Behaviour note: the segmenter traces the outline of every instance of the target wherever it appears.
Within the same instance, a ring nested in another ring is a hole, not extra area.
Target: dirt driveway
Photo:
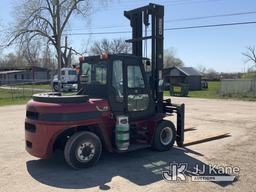
[[[211,191],[256,191],[256,168],[255,164],[256,154],[256,102],[231,101],[227,100],[215,100],[180,98],[172,99],[177,103],[185,102],[186,106],[186,143],[188,144],[185,149],[175,148],[170,151],[161,153],[152,151],[149,149],[142,150],[121,155],[115,154],[104,154],[98,164],[94,167],[84,170],[75,171],[66,166],[61,154],[56,154],[53,158],[46,160],[40,160],[27,154],[24,149],[24,128],[25,106],[20,106],[0,107],[0,192],[14,191],[25,192],[34,191],[38,192],[57,191],[96,191],[100,190],[115,191],[127,191],[131,192],[138,191]],[[175,182],[167,182],[162,179],[161,171],[167,168],[170,162],[183,163],[189,163],[190,170],[196,165],[208,167],[210,164],[234,166],[240,166],[240,171],[239,176],[235,182],[193,182],[191,181],[179,183]],[[225,135],[220,139],[198,144],[190,143],[219,135]]]

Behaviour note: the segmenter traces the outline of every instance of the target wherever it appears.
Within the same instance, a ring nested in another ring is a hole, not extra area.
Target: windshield
[[[107,70],[106,63],[102,63],[104,62],[96,64],[83,63],[81,69],[81,75],[82,75],[85,80],[86,78],[86,84],[101,84],[103,85],[107,83],[106,76],[107,78]]]
[[[68,73],[68,75],[77,75],[76,71],[74,70],[69,70]]]

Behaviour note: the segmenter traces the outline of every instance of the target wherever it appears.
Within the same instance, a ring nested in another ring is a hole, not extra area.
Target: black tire
[[[56,92],[58,92],[58,83],[53,83],[53,90]]]
[[[158,125],[155,133],[153,142],[152,146],[155,150],[160,151],[166,151],[172,148],[176,139],[176,132],[174,124],[171,122],[166,120],[162,120]],[[166,138],[165,140],[164,134],[166,134]],[[169,132],[171,134],[168,136]]]
[[[99,159],[101,155],[102,149],[102,145],[101,141],[97,135],[91,132],[90,132],[82,131],[84,132],[80,132],[76,133],[69,138],[65,146],[64,152],[64,156],[66,161],[68,165],[75,169],[86,168],[94,165]],[[93,146],[92,148],[90,147]]]

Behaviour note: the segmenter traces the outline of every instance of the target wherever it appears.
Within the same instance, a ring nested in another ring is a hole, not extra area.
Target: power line
[[[220,14],[216,15],[202,16],[197,17],[185,18],[176,19],[166,20],[166,22],[184,21],[191,20],[196,20],[207,19],[212,18],[227,17],[236,16],[245,15],[256,14],[256,11],[250,11],[248,12],[242,12],[236,13]]]
[[[248,11],[246,12],[230,13],[224,14],[220,14],[204,16],[183,18],[174,19],[166,20],[165,23],[177,22],[182,21],[196,20],[200,20],[214,18],[229,17],[236,16],[247,15],[256,14],[256,11]],[[86,30],[97,29],[107,29],[112,28],[128,28],[127,26],[121,25],[114,25],[110,26],[111,25],[107,26],[101,26],[91,27]],[[76,29],[68,29],[64,31],[83,31],[87,29],[78,28]]]
[[[229,23],[216,24],[206,25],[201,25],[193,26],[183,27],[169,28],[165,29],[165,31],[178,30],[192,29],[203,28],[219,27],[229,26],[244,25],[256,24],[256,21],[248,21],[250,22],[245,22]]]
[[[169,1],[159,2],[165,5],[166,6],[176,6],[185,5],[194,4],[207,3],[211,2],[210,3],[220,2],[218,1],[225,1],[223,0],[183,0],[171,1],[167,0]],[[120,5],[114,4],[109,5],[105,8],[111,8],[111,10],[114,9],[122,9],[126,8],[123,4],[119,4],[124,2],[121,2],[118,4]],[[125,4],[127,7],[127,5],[129,6],[138,5],[138,3],[132,2],[128,2],[128,5],[125,1]]]
[[[199,20],[212,18],[229,17],[234,16],[247,15],[256,14],[256,11],[248,11],[246,12],[230,13],[224,14],[220,14],[204,16],[194,17],[182,18],[166,20],[165,23],[177,22],[180,21],[195,20]],[[122,28],[128,28],[127,25],[110,25],[106,26],[100,26],[90,27],[87,29],[81,28],[71,29],[67,29],[63,30],[66,32],[71,31],[82,31],[94,29],[105,29]],[[0,32],[3,32],[9,29],[7,28],[8,29],[0,30]]]
[[[249,22],[245,22],[227,23],[216,24],[206,25],[200,25],[192,26],[180,27],[168,28],[164,29],[165,31],[182,30],[193,29],[206,28],[221,27],[230,26],[247,25],[256,24],[256,21],[247,21]],[[66,35],[75,36],[84,35],[101,35],[118,34],[127,34],[132,32],[130,31],[111,31],[109,32],[97,32],[79,33],[67,33],[62,35]]]
[[[118,34],[131,33],[131,31],[113,31],[109,32],[88,32],[84,33],[86,32],[76,33],[67,33],[62,35],[66,36],[64,35],[72,36],[77,35],[75,36],[84,35],[105,35],[114,34]]]

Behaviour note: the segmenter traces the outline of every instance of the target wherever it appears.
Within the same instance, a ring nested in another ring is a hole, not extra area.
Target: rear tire
[[[172,148],[174,144],[176,137],[176,132],[174,124],[171,122],[166,120],[162,120],[158,125],[155,133],[153,142],[152,146],[155,150],[160,151],[166,151]]]
[[[68,165],[75,169],[86,168],[94,165],[99,159],[101,155],[102,149],[102,145],[101,141],[97,135],[91,132],[82,131],[84,132],[79,132],[70,137],[65,146],[64,152],[64,156],[66,161]]]

